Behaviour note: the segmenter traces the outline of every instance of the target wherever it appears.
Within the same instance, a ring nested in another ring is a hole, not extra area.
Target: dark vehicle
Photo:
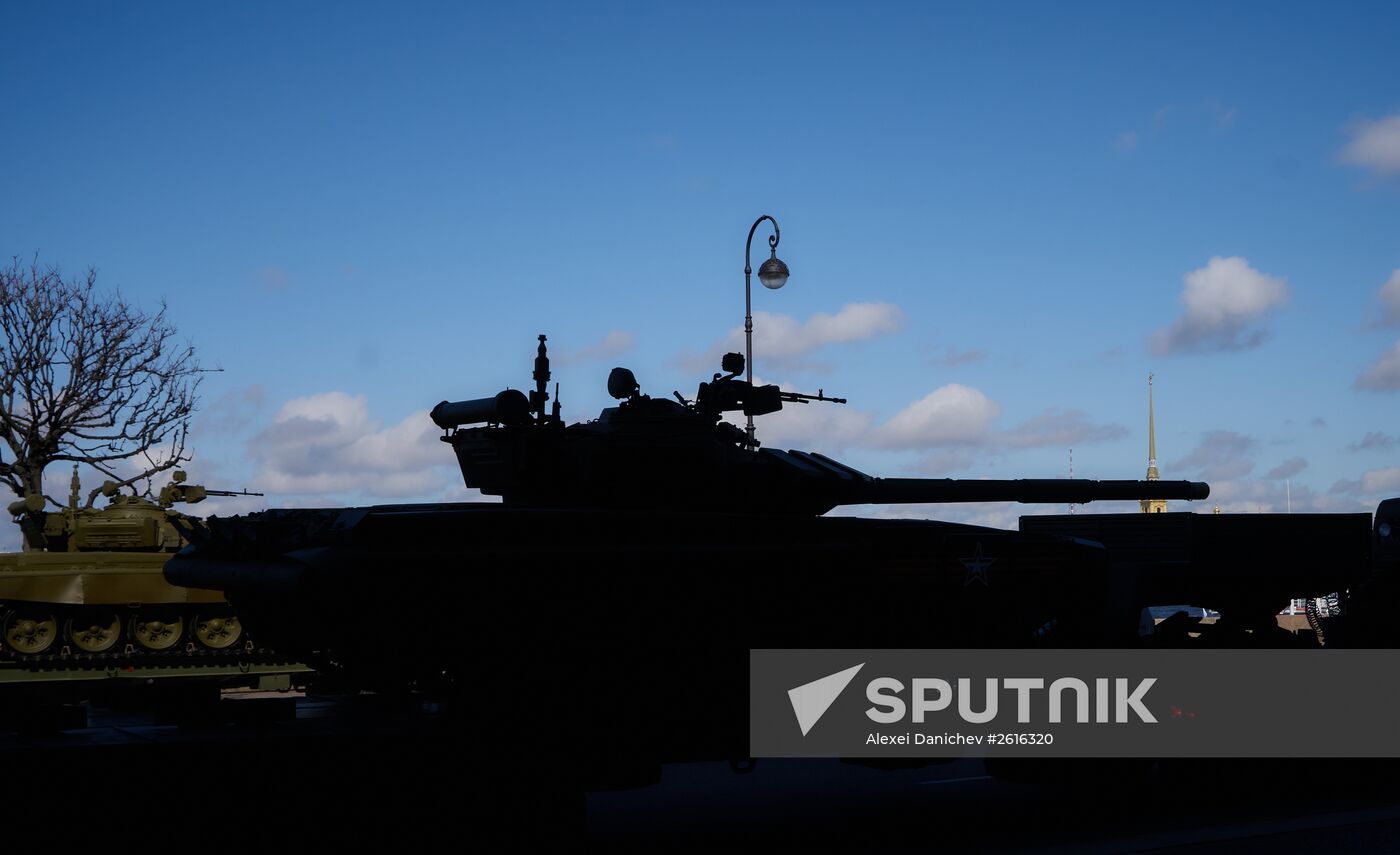
[[[1173,513],[1023,517],[1021,532],[929,520],[820,516],[834,507],[859,504],[994,501],[1077,503],[1108,499],[1204,499],[1209,487],[1195,482],[1051,480],[991,481],[874,478],[821,454],[763,448],[721,417],[729,411],[761,416],[789,404],[839,400],[740,381],[744,357],[732,353],[692,400],[648,398],[627,369],[614,369],[607,386],[619,403],[593,421],[565,426],[550,399],[545,337],[541,335],[532,389],[436,406],[431,414],[458,458],[465,482],[502,502],[269,511],[211,522],[165,569],[173,584],[224,591],[250,625],[278,646],[365,687],[414,689],[459,703],[468,746],[511,768],[548,763],[554,776],[564,756],[591,787],[646,783],[668,762],[727,758],[742,768],[747,756],[747,651],[752,648],[1126,647],[1142,645],[1303,646],[1386,642],[1393,634],[1374,606],[1394,590],[1399,499],[1383,502],[1372,530],[1370,515],[1204,515]],[[1344,610],[1304,634],[1279,630],[1273,616],[1288,599],[1337,595]],[[1223,612],[1208,632],[1178,615],[1156,626],[1143,619],[1147,606],[1189,602]],[[526,790],[539,789],[541,777],[524,773]]]
[[[1216,516],[1173,513],[1024,518],[1022,532],[925,520],[820,516],[842,505],[984,501],[1079,502],[1107,499],[1203,499],[1209,487],[1193,482],[1048,480],[988,481],[874,478],[823,455],[758,447],[720,416],[731,411],[762,416],[789,403],[835,400],[740,381],[743,358],[733,353],[691,401],[648,398],[627,369],[614,369],[608,389],[620,402],[593,421],[565,426],[547,392],[549,368],[542,335],[532,390],[436,406],[432,414],[460,462],[465,482],[502,502],[271,511],[211,522],[165,569],[173,584],[223,591],[252,628],[282,648],[367,687],[412,687],[463,703],[498,733],[519,733],[531,716],[559,715],[568,725],[558,732],[595,781],[646,780],[663,761],[746,757],[746,653],[749,648],[1131,646],[1146,643],[1319,644],[1316,633],[1280,635],[1272,616],[1288,598],[1365,590],[1384,563],[1368,515]],[[1171,621],[1142,638],[1143,607],[1181,601],[1222,610],[1218,631],[1195,636]],[[1346,636],[1342,618],[1333,618],[1328,643]]]

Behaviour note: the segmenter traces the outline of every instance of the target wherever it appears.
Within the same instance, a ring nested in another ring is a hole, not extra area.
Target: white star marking
[[[964,583],[965,587],[978,580],[985,586],[989,586],[989,582],[987,570],[997,559],[984,557],[980,540],[976,546],[973,556],[969,559],[962,559],[961,561],[967,569],[967,575]]]

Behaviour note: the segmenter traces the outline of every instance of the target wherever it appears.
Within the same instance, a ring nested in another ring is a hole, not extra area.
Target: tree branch
[[[127,486],[189,459],[186,449],[189,421],[196,408],[201,371],[192,343],[178,344],[176,328],[166,319],[166,305],[149,315],[117,295],[98,292],[96,271],[90,268],[82,278],[65,279],[58,268],[12,259],[10,266],[0,269],[0,329],[5,337],[0,353],[0,444],[9,448],[14,461],[0,468],[0,479],[16,494],[41,493],[43,470],[54,461],[71,461],[89,464]],[[115,466],[138,457],[146,458],[138,474]]]

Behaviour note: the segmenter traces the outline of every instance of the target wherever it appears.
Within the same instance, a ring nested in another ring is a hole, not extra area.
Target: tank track
[[[17,654],[7,650],[0,658],[0,697],[11,697],[8,692],[44,691],[48,697],[54,691],[70,693],[90,691],[78,687],[100,685],[111,687],[124,685],[212,680],[217,685],[253,687],[264,689],[293,688],[312,675],[312,668],[250,641],[230,649],[218,650],[115,651],[104,653],[69,653]]]
[[[76,651],[66,648],[54,653],[24,654],[0,648],[0,667],[7,665],[46,669],[78,669],[90,667],[108,668],[125,666],[202,664],[245,661],[253,661],[263,663],[286,660],[273,650],[258,646],[250,640],[241,645],[219,650],[200,648],[190,641],[185,649],[153,651],[127,644],[128,649],[98,653]]]
[[[119,637],[105,650],[83,650],[66,628],[69,621],[80,617],[82,610],[56,605],[0,603],[0,618],[8,618],[16,606],[52,616],[59,634],[40,652],[26,652],[9,645],[7,637],[0,637],[0,683],[152,676],[175,676],[186,673],[208,676],[262,673],[281,668],[291,671],[310,670],[248,636],[239,626],[238,635],[225,646],[209,646],[194,632],[196,613],[215,614],[234,622],[227,605],[210,609],[182,609],[165,613],[180,617],[182,627],[177,641],[160,650],[139,643],[132,617],[136,613],[125,607],[102,606],[100,613],[117,617]]]

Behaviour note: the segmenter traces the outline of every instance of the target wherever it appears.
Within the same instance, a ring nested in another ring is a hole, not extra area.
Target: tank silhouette
[[[171,585],[161,574],[165,560],[189,543],[179,529],[203,527],[203,521],[175,510],[175,505],[197,503],[211,495],[261,495],[212,489],[187,482],[184,471],[176,471],[171,482],[152,498],[120,494],[112,482],[103,485],[107,506],[99,509],[78,507],[79,483],[75,465],[69,506],[48,512],[41,496],[13,502],[7,508],[23,532],[24,551],[0,555],[0,682],[39,683],[50,680],[89,680],[96,674],[151,676],[153,668],[168,667],[192,675],[198,666],[225,666],[232,675],[247,673],[238,666],[269,658],[249,638],[235,612],[218,592]]]
[[[414,689],[445,698],[471,716],[471,730],[529,742],[521,755],[502,747],[500,762],[542,762],[567,756],[593,785],[644,784],[668,761],[747,757],[747,650],[755,648],[1127,647],[1156,643],[1318,645],[1314,635],[1277,637],[1272,615],[1290,598],[1359,589],[1395,574],[1368,514],[1304,515],[1091,514],[1024,517],[1021,532],[934,520],[821,515],[837,506],[980,501],[1066,502],[1206,498],[1209,487],[1197,482],[1045,480],[876,479],[821,454],[759,447],[721,417],[728,412],[763,415],[791,405],[841,401],[739,381],[743,358],[731,353],[691,400],[648,398],[628,369],[613,369],[607,388],[619,402],[592,421],[565,426],[551,381],[545,337],[540,335],[532,389],[437,405],[431,414],[457,458],[466,484],[501,501],[283,510],[210,521],[165,568],[172,584],[222,591],[261,638],[357,685]],[[1171,623],[1161,637],[1141,623],[1145,606],[1186,602],[1223,610],[1225,632],[1192,634]],[[1347,635],[1333,623],[1328,643]]]

